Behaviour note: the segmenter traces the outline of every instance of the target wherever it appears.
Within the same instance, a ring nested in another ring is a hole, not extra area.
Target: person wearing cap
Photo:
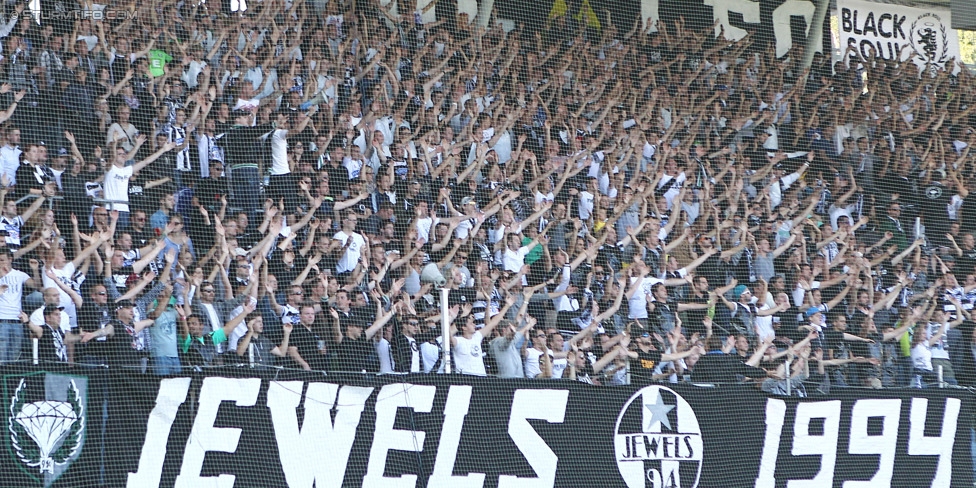
[[[377,302],[376,319],[364,330],[364,323],[359,320],[346,320],[340,321],[339,311],[334,308],[329,309],[335,356],[335,365],[339,371],[378,373],[380,369],[380,362],[372,339],[394,316],[394,310],[384,311],[381,302]]]
[[[63,327],[62,308],[56,305],[45,305],[40,311],[44,320],[38,325],[29,320],[25,320],[25,324],[31,332],[32,336],[38,339],[38,359],[42,362],[59,362],[66,363],[70,361],[69,350],[69,345],[82,340],[82,336],[71,334],[69,330]]]
[[[491,217],[500,211],[511,201],[515,198],[515,195],[509,192],[505,192],[498,201],[493,204],[488,208],[483,210],[479,208],[476,197],[471,195],[461,198],[460,203],[460,209],[455,208],[450,197],[444,199],[445,203],[453,214],[460,218],[455,231],[455,237],[458,239],[466,239],[478,234],[484,222]],[[484,233],[485,237],[487,237],[487,232]]]
[[[367,218],[362,225],[364,233],[369,236],[370,240],[375,242],[374,237],[382,234],[383,227],[387,223],[396,223],[396,219],[394,210],[396,205],[388,201],[381,201],[378,210]]]
[[[108,362],[110,367],[122,367],[132,372],[145,373],[148,366],[150,339],[145,329],[154,323],[154,319],[135,320],[135,307],[132,301],[126,299],[117,302],[115,306],[115,319],[103,328],[101,333],[108,338]]]
[[[44,325],[45,321],[45,308],[50,307],[58,307],[61,312],[61,319],[60,324],[61,330],[71,333],[73,329],[70,318],[60,303],[60,290],[53,286],[42,289],[43,306],[35,310],[29,315],[29,324],[40,327]]]

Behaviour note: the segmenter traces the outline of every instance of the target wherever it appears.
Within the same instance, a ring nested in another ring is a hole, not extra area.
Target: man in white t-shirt
[[[525,264],[525,256],[529,254],[535,246],[540,245],[540,239],[546,239],[543,233],[539,235],[525,246],[521,246],[522,239],[519,234],[508,234],[505,240],[506,245],[501,251],[501,259],[504,271],[519,272]]]
[[[435,228],[439,223],[448,224],[453,224],[458,223],[468,218],[467,216],[458,216],[447,218],[438,218],[430,209],[428,202],[424,200],[420,200],[416,203],[414,219],[411,225],[415,226],[417,230],[417,238],[427,242],[431,239],[431,230]],[[443,193],[440,198],[448,198]]]
[[[12,252],[7,248],[0,248],[0,363],[12,361],[19,359],[25,332],[24,324],[20,321],[21,311],[21,303],[24,287],[37,288],[41,280],[39,272],[39,263],[31,259],[32,277],[21,271],[12,268]]]
[[[361,258],[362,251],[365,247],[367,243],[363,236],[355,232],[356,225],[358,219],[355,213],[350,212],[342,221],[342,229],[333,236],[334,241],[329,251],[336,252],[342,251],[342,254],[337,261],[336,270],[337,274],[340,274],[353,271]]]
[[[678,275],[682,278],[673,278],[665,280],[646,276],[649,270],[646,264],[636,263],[630,267],[633,273],[630,279],[630,285],[625,294],[628,300],[628,319],[637,320],[647,327],[648,312],[647,303],[655,301],[652,290],[657,283],[663,283],[667,286],[680,286],[686,283],[683,278],[696,267],[707,257],[715,253],[705,253],[699,259],[685,267],[677,270]]]
[[[144,160],[127,167],[126,162],[135,154],[146,140],[145,135],[139,135],[136,140],[136,146],[132,152],[126,152],[124,148],[117,147],[113,164],[106,173],[103,184],[105,199],[112,203],[112,209],[119,211],[118,225],[122,228],[127,227],[129,209],[128,202],[129,180],[133,175],[153,162],[167,152],[175,148],[176,144],[172,142],[167,142],[159,149]]]
[[[19,146],[21,131],[18,127],[12,127],[6,130],[6,143],[0,149],[0,162],[3,172],[8,178],[10,185],[16,185],[16,171],[20,164],[20,155],[22,151]]]
[[[287,137],[290,132],[301,133],[308,124],[318,107],[313,106],[308,113],[299,116],[299,120],[292,130],[293,118],[299,115],[292,112],[286,112],[283,117],[278,119],[280,123],[270,135],[271,139],[271,154],[272,164],[268,190],[270,198],[275,202],[284,197],[289,202],[294,202],[297,187],[293,180],[289,164],[287,151],[288,145]],[[294,209],[294,205],[289,205],[285,208]]]
[[[516,301],[514,295],[509,295],[501,311],[485,321],[485,325],[478,331],[477,323],[473,314],[469,313],[463,318],[464,322],[459,334],[452,334],[452,352],[457,373],[482,376],[487,376],[484,361],[486,353],[482,343],[486,337],[491,337],[493,331]],[[456,328],[452,324],[452,329]]]
[[[524,352],[524,367],[525,377],[529,379],[540,378],[551,378],[552,374],[551,369],[552,351],[548,349],[547,342],[548,338],[544,330],[537,329],[531,331],[532,343],[532,347],[527,347]]]
[[[588,221],[594,211],[595,197],[599,192],[599,186],[598,179],[594,177],[590,177],[587,181],[586,189],[580,192],[579,193],[579,203],[578,207],[579,213],[579,218],[584,221]]]

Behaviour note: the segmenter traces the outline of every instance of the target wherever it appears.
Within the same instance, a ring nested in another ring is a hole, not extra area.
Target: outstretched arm
[[[133,165],[133,171],[137,172],[141,170],[156,160],[164,154],[169,151],[173,149],[178,145],[172,142],[167,142],[156,151],[144,160],[137,163]]]
[[[46,276],[51,279],[60,290],[68,294],[75,306],[79,308],[82,306],[83,300],[81,296],[70,287],[57,278],[52,269],[46,269]]]

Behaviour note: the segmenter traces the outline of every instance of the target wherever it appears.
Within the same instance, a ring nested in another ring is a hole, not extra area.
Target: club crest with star
[[[696,416],[690,405],[674,391],[666,387],[654,385],[646,387],[636,392],[623,407],[615,425],[615,455],[618,468],[628,488],[696,488],[699,481],[703,456],[703,443],[701,430]]]

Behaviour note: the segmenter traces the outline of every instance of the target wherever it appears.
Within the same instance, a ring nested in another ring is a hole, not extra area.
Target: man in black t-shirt
[[[277,362],[276,358],[284,358],[287,352],[290,336],[294,326],[289,323],[282,324],[281,329],[282,340],[280,344],[276,345],[264,334],[263,318],[259,316],[248,322],[248,333],[238,342],[237,356],[248,356],[248,360],[257,365],[274,366]],[[254,346],[253,353],[249,350],[252,344]]]
[[[157,237],[147,225],[148,219],[146,212],[141,209],[134,209],[131,213],[129,221],[128,233],[132,236],[132,242],[134,247],[139,248],[145,247],[148,243]]]
[[[706,277],[702,276],[696,276],[691,287],[691,292],[686,299],[687,303],[699,305],[709,305],[712,301],[713,295],[709,290],[709,283]],[[708,307],[704,307],[700,308],[696,307],[685,311],[686,317],[684,325],[686,331],[686,335],[691,335],[697,332],[704,337],[706,331],[703,325],[704,319],[708,313]]]
[[[655,346],[650,333],[645,331],[636,341],[637,348],[630,354],[631,360],[630,372],[632,384],[645,384],[653,381],[653,375],[655,370],[661,362],[677,361],[696,353],[703,354],[705,351],[698,347],[692,348],[680,353],[674,354],[662,354]]]
[[[358,320],[347,321],[342,329],[343,334],[338,327],[334,328],[335,338],[336,365],[335,370],[344,371],[378,373],[380,366],[379,359],[372,341],[373,336],[393,317],[392,309],[390,312],[378,312],[377,320],[372,323],[369,328],[364,331],[362,321]],[[334,309],[329,309],[334,321],[339,322],[339,313]]]
[[[103,331],[112,321],[114,312],[108,303],[108,297],[107,288],[102,284],[97,284],[91,288],[89,297],[85,301],[78,313],[78,329],[71,331],[83,336],[89,333],[99,335],[94,340],[90,339],[83,347],[76,346],[75,356],[81,363],[96,365],[107,365],[107,334]]]
[[[299,366],[306,370],[324,371],[326,367],[326,358],[327,350],[326,335],[314,326],[316,317],[314,305],[310,303],[305,303],[300,307],[299,323],[295,326],[290,338],[288,355]]]
[[[115,305],[115,319],[102,329],[103,333],[108,334],[109,339],[107,346],[109,367],[136,367],[138,372],[145,373],[148,363],[149,345],[146,334],[142,333],[144,329],[154,324],[154,319],[146,319],[135,322],[134,317],[134,304],[128,300],[122,300]]]
[[[921,209],[921,214],[927,234],[942,235],[948,232],[948,225],[949,221],[947,207],[951,203],[954,192],[941,182],[941,173],[935,173],[932,177],[931,182],[922,188],[920,201]]]
[[[228,179],[221,176],[224,171],[224,166],[222,162],[211,159],[209,167],[209,177],[201,179],[194,187],[194,203],[204,206],[209,212],[219,212],[222,205],[221,200],[229,194]]]
[[[851,349],[850,341],[858,341],[868,343],[875,342],[870,338],[864,338],[852,335],[847,333],[847,316],[841,312],[832,312],[829,319],[830,328],[824,328],[822,333],[825,346],[825,360],[837,360],[854,359]],[[859,386],[861,382],[857,378],[856,371],[847,364],[832,367],[828,371],[832,384],[836,386]]]
[[[755,378],[764,378],[768,375],[765,370],[749,365],[730,355],[727,351],[731,351],[735,341],[729,341],[730,335],[725,339],[713,334],[706,341],[707,353],[702,355],[692,371],[692,381],[699,383],[732,384],[738,382],[738,377]]]

